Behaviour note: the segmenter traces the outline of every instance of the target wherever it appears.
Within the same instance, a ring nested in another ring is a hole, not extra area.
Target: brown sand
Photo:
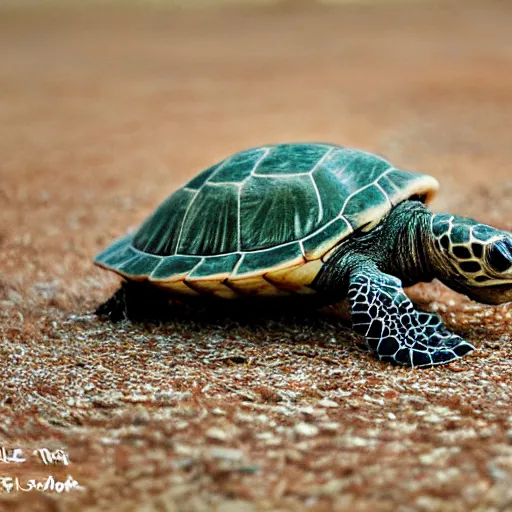
[[[483,307],[435,283],[411,289],[412,296],[477,345],[477,353],[447,367],[413,371],[376,362],[338,316],[312,312],[311,318],[294,318],[206,316],[198,308],[162,325],[105,322],[90,313],[118,287],[119,279],[91,265],[93,255],[130,227],[136,226],[166,196],[195,172],[232,152],[261,143],[303,140],[330,141],[381,153],[400,166],[432,173],[444,185],[433,208],[471,216],[512,230],[512,55],[511,6],[508,2],[462,3],[443,7],[346,7],[338,9],[200,12],[0,12],[0,122],[0,288],[2,352],[0,445],[10,449],[64,448],[72,461],[69,466],[46,466],[32,457],[23,464],[0,464],[1,476],[18,477],[24,486],[29,478],[73,476],[86,490],[67,493],[0,492],[0,505],[7,510],[245,510],[512,511],[511,306]]]

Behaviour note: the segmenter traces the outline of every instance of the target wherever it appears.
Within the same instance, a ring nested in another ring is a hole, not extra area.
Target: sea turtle
[[[144,281],[177,294],[208,295],[231,299],[246,295],[267,296],[323,294],[330,300],[348,297],[355,331],[364,336],[367,346],[382,360],[413,366],[441,364],[461,357],[474,349],[473,345],[448,330],[437,315],[417,311],[401,287],[437,278],[453,289],[481,302],[495,304],[512,301],[512,235],[467,218],[446,214],[433,214],[425,206],[438,190],[438,182],[433,177],[397,169],[384,159],[364,151],[321,143],[291,143],[252,148],[232,155],[202,172],[166,199],[135,233],[124,236],[98,255],[94,262],[132,281]]]

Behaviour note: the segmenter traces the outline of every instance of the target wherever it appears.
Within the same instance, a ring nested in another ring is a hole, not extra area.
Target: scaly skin
[[[336,296],[347,295],[351,306],[354,329],[364,337],[368,346],[380,359],[409,366],[428,366],[445,363],[459,358],[475,348],[461,337],[448,331],[438,316],[416,311],[401,288],[422,281],[431,281],[435,276],[455,290],[481,302],[495,304],[512,301],[512,235],[470,219],[442,214],[433,214],[417,201],[406,201],[392,210],[379,226],[367,233],[361,232],[349,238],[339,246],[322,270],[313,284],[316,289]]]

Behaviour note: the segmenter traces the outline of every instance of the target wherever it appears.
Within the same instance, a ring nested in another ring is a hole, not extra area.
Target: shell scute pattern
[[[101,263],[107,266],[116,267],[132,257],[135,253],[131,245],[131,236],[127,235],[115,241],[100,254],[101,258]]]
[[[228,275],[233,272],[238,262],[242,258],[242,254],[234,253],[232,254],[228,254],[210,257],[211,258],[202,258],[201,263],[195,267],[188,275],[188,279],[206,279],[218,275]]]
[[[203,185],[218,169],[222,164],[222,162],[220,162],[206,169],[193,178],[186,184],[184,188],[189,189],[196,191],[200,189]]]
[[[392,170],[393,166],[386,160],[377,156],[357,150],[346,150],[342,152],[333,152],[327,160],[326,165],[340,181],[345,191],[345,197],[349,197],[354,194],[363,191],[365,187],[369,186],[383,177],[384,173]],[[360,171],[364,168],[364,172]]]
[[[162,258],[159,264],[151,275],[152,280],[158,281],[159,280],[168,280],[172,276],[178,278],[187,274],[201,261],[202,258],[190,256],[176,256],[178,257],[166,258]]]
[[[231,184],[220,186],[206,182],[195,198],[194,202],[187,214],[186,219],[183,223],[176,251],[177,254],[188,254],[195,255],[218,254],[235,252],[238,247],[237,227],[238,219],[237,207],[238,203],[238,186]],[[213,215],[217,216],[216,220],[212,219]]]
[[[143,252],[159,255],[175,254],[177,248],[181,227],[180,219],[184,217],[188,208],[195,196],[196,192],[187,187],[178,190],[164,201],[146,221],[144,222],[135,235],[133,241],[133,246]],[[167,222],[161,222],[163,217],[167,217]]]
[[[311,179],[318,192],[319,200],[319,204],[321,208],[321,217],[318,221],[329,221],[336,218],[342,210],[346,192],[341,181],[336,176],[333,172],[329,170],[327,161],[312,172]]]
[[[247,183],[241,195],[241,250],[246,251],[264,249],[294,240],[299,240],[319,228],[319,203],[315,190],[311,185],[311,180],[309,176],[300,175],[284,180],[273,177],[254,179]]]
[[[364,193],[356,193],[345,202],[342,211],[342,216],[349,222],[353,229],[357,229],[360,224],[359,220],[362,212],[370,205],[374,207],[380,206],[389,203],[389,198],[377,185],[371,185],[365,189]]]
[[[264,251],[248,252],[244,254],[234,273],[236,275],[253,274],[258,272],[263,268],[269,269],[276,268],[281,264],[288,262],[296,262],[305,261],[301,248],[300,243],[292,243],[280,247]]]
[[[138,276],[141,278],[151,275],[160,262],[160,258],[150,255],[138,253],[129,259],[119,266],[119,270],[129,275]]]
[[[279,268],[296,266],[321,257],[355,230],[372,221],[376,223],[393,206],[418,191],[431,195],[437,188],[437,182],[430,177],[397,170],[386,160],[362,151],[326,144],[279,144],[242,151],[206,169],[163,202],[132,236],[126,237],[96,257],[97,263],[131,278],[146,277],[153,281],[202,280],[217,276],[232,279],[270,272]]]
[[[263,157],[270,151],[266,148],[258,148],[250,150],[243,151],[225,160],[221,164],[221,166],[209,180],[212,183],[232,183],[240,186],[244,180],[248,178],[256,167],[257,163],[262,161]]]
[[[291,176],[296,176],[302,174],[311,174],[315,167],[333,148],[326,145],[316,144],[282,144],[284,145],[270,146],[268,155],[252,173],[253,176],[258,176],[262,177],[269,176],[276,176],[280,177]]]
[[[317,254],[324,254],[332,245],[330,241],[337,238],[338,236],[341,241],[353,231],[353,229],[349,222],[344,217],[336,219],[327,226],[321,231],[305,238],[302,242],[302,246],[307,260],[314,259]]]

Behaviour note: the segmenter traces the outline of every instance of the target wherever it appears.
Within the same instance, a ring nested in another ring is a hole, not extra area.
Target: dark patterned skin
[[[413,304],[403,291],[401,281],[396,277],[380,273],[376,269],[372,271],[360,270],[350,282],[348,297],[352,311],[353,329],[364,337],[369,348],[382,360],[412,366],[427,366],[445,363],[458,358],[475,349],[475,347],[457,335],[447,331],[440,318],[436,315],[416,311]]]
[[[446,363],[457,359],[476,348],[461,337],[447,330],[439,316],[417,311],[401,287],[438,278],[452,288],[480,302],[495,304],[512,301],[512,237],[509,233],[457,216],[431,213],[418,201],[405,201],[392,210],[377,227],[367,233],[359,232],[340,244],[319,274],[314,284],[317,289],[334,296],[347,296],[352,310],[353,327],[365,340],[368,347],[379,359],[408,366],[428,366]]]
[[[446,329],[439,317],[416,311],[401,287],[437,278],[453,289],[483,303],[496,304],[512,301],[512,235],[470,219],[444,214],[432,214],[425,206],[438,188],[438,182],[432,177],[399,169],[385,159],[363,151],[324,143],[292,143],[268,145],[242,151],[228,157],[202,172],[166,199],[135,233],[121,237],[95,258],[97,264],[136,282],[161,288],[175,295],[209,296],[230,299],[249,297],[325,295],[326,300],[348,297],[352,308],[355,330],[364,336],[369,347],[380,359],[403,365],[420,366],[441,364],[459,358],[475,347]]]

